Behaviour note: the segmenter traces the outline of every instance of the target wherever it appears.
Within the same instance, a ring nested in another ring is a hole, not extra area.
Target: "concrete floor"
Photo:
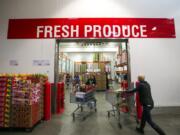
[[[70,104],[69,101],[69,95],[67,91],[66,93],[66,106],[64,114],[60,116],[53,116],[52,120],[48,121],[49,122],[44,122],[36,126],[34,130],[30,133],[28,133],[20,131],[4,132],[0,132],[0,135],[54,135],[121,135],[119,134],[126,135],[137,135],[139,134],[135,131],[136,123],[136,122],[134,118],[128,114],[122,114],[122,117],[121,122],[123,126],[122,130],[118,127],[116,119],[112,117],[112,118],[108,119],[107,114],[107,110],[111,108],[111,107],[105,100],[105,96],[103,92],[99,92],[96,94],[98,111],[89,116],[88,118],[83,121],[77,119],[74,123],[72,120],[72,116],[71,115],[72,111],[76,108],[76,104]],[[168,134],[166,135],[179,135],[180,133],[180,108],[157,108],[159,109],[154,109],[153,114],[153,118],[156,123]],[[147,124],[146,128],[145,129],[145,135],[157,135],[155,131]]]

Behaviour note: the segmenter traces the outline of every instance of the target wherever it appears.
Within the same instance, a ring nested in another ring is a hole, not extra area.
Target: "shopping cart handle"
[[[121,97],[127,97],[134,96],[134,93],[130,93],[122,92],[121,95]]]

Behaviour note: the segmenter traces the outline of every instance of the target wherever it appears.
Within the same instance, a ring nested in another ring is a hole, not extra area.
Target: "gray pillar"
[[[128,87],[130,90],[131,86],[131,69],[130,56],[130,47],[128,43],[128,39],[126,42],[127,58],[127,63],[128,67],[127,65],[128,77]]]
[[[131,89],[132,88],[131,79],[131,70],[130,55],[130,47],[128,43],[128,41],[126,42],[127,54],[127,60],[128,64],[127,62],[128,66],[127,69],[128,67],[127,71],[128,69],[128,89]],[[132,96],[128,98],[128,101],[130,112],[133,112],[134,104],[135,104],[134,100],[134,96]]]

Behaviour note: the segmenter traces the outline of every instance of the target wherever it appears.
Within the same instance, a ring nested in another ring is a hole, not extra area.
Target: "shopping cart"
[[[120,116],[122,109],[122,108],[126,108],[126,113],[128,110],[129,105],[128,107],[127,97],[130,95],[124,93],[124,91],[120,89],[116,89],[118,90],[107,90],[105,96],[106,101],[110,103],[112,107],[112,109],[107,111],[108,115],[108,119],[109,118],[112,116],[116,117],[117,119],[119,128],[122,128],[122,126],[120,122]]]
[[[91,90],[90,90],[87,92],[80,92],[78,91],[74,93],[70,93],[70,103],[72,103],[77,104],[77,108],[72,112],[73,121],[75,121],[76,117],[77,118],[84,120],[94,111],[97,112],[96,103],[95,94],[95,90],[93,89]]]

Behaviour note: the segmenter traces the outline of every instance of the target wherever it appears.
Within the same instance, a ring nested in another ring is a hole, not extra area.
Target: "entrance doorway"
[[[71,91],[73,86],[72,82],[76,74],[80,77],[81,84],[86,83],[88,76],[92,75],[96,77],[96,91],[105,91],[114,87],[118,88],[122,86],[122,83],[125,77],[128,84],[123,87],[131,88],[131,77],[130,54],[129,49],[128,39],[57,39],[56,41],[54,65],[54,83],[56,84],[61,81],[65,83],[65,91],[67,87],[68,89],[66,78],[67,75],[70,75],[71,79],[70,88]],[[56,109],[56,100],[52,101],[52,107],[55,112]],[[53,97],[56,97],[56,92],[54,90]]]

